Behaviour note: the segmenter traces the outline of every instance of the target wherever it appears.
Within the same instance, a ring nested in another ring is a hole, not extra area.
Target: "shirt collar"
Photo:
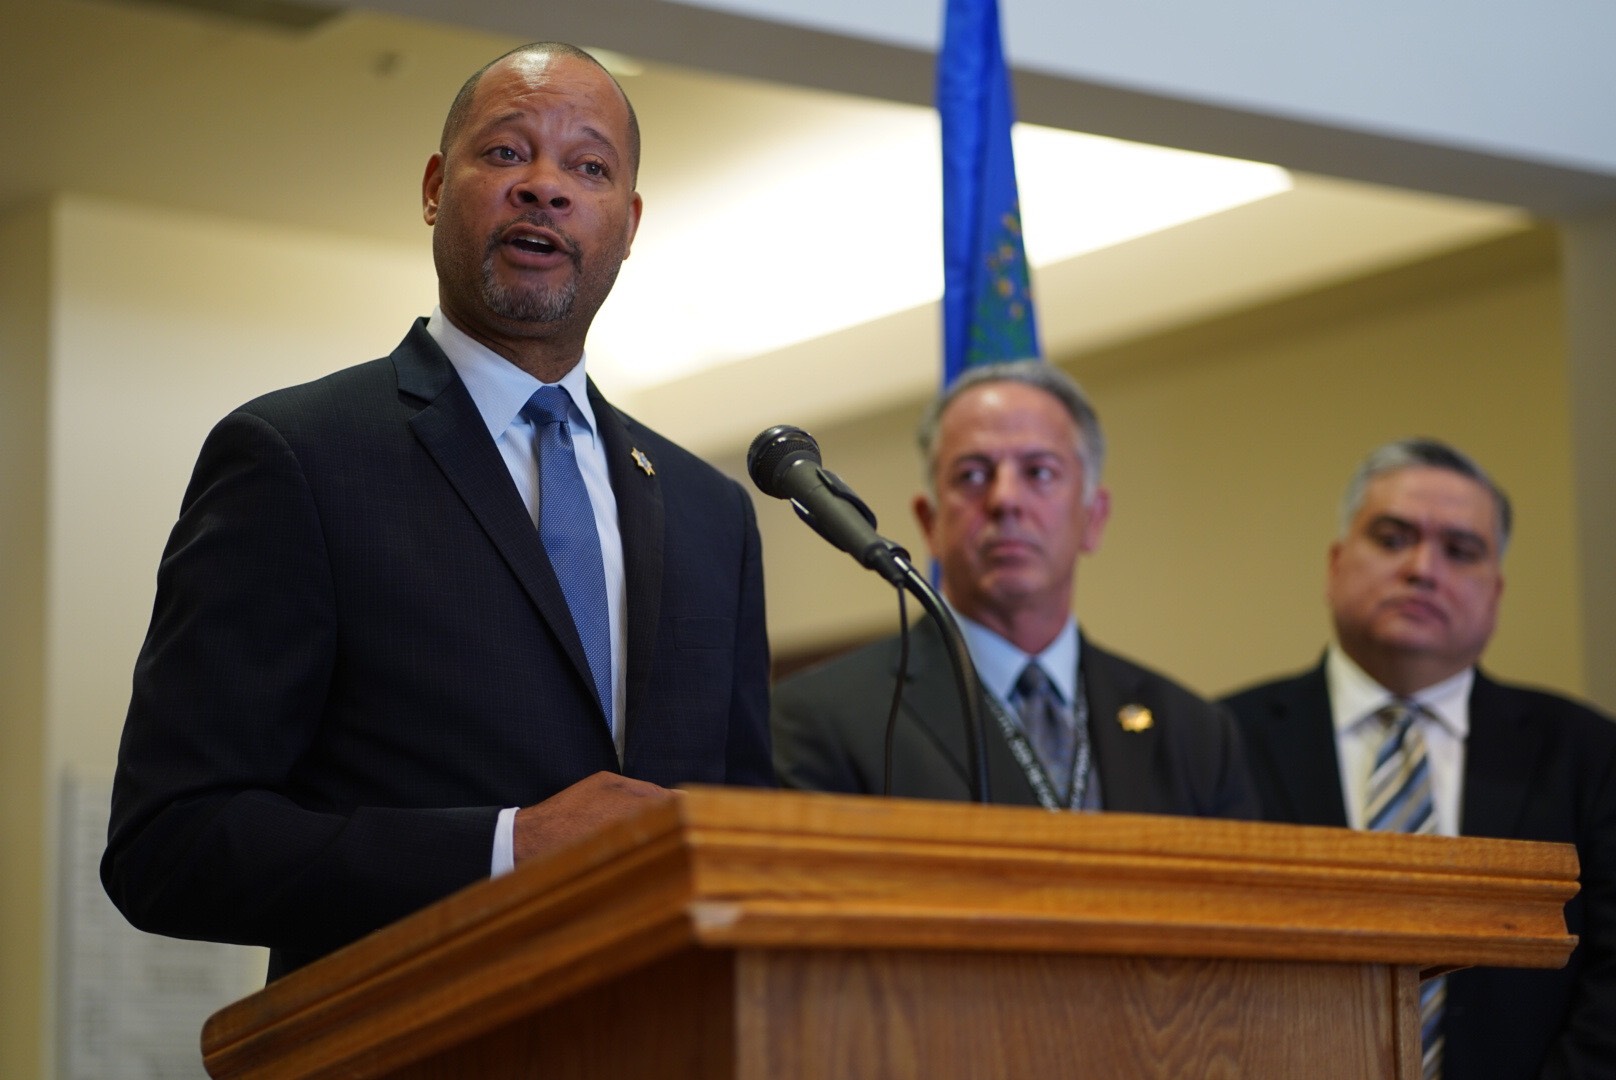
[[[435,306],[426,328],[451,362],[495,440],[519,418],[522,409],[532,395],[543,383],[460,330],[443,315],[439,307]],[[589,438],[594,439],[595,419],[587,394],[586,356],[581,355],[579,360],[558,383],[571,399],[576,420],[581,417]]]
[[[1364,723],[1396,696],[1373,679],[1336,644],[1332,643],[1327,652],[1325,671],[1335,728],[1340,734]],[[1468,667],[1457,674],[1415,693],[1412,698],[1458,739],[1464,739],[1468,733],[1468,702],[1475,675],[1474,667]]]
[[[1030,656],[1000,635],[951,608],[960,627],[982,685],[1001,701],[1010,702],[1017,680],[1029,661],[1037,661],[1068,704],[1075,700],[1080,639],[1075,618],[1069,616],[1066,624],[1049,646],[1035,656]]]

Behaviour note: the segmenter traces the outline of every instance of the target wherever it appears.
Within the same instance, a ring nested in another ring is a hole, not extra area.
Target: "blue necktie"
[[[1414,833],[1435,833],[1436,823],[1425,740],[1416,722],[1422,707],[1412,702],[1398,699],[1375,714],[1384,735],[1374,761],[1367,793],[1365,823],[1369,830]],[[1420,986],[1423,1080],[1439,1080],[1443,1042],[1440,1024],[1445,995],[1445,979],[1439,976],[1425,980]]]
[[[597,697],[610,726],[612,715],[612,681],[610,637],[604,565],[592,506],[579,468],[568,421],[570,398],[559,386],[543,386],[533,394],[522,411],[536,426],[535,448],[540,476],[539,534],[562,589],[590,669]]]

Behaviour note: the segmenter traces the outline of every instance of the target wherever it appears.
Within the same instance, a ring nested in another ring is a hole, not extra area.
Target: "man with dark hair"
[[[542,42],[509,52],[467,80],[423,177],[423,218],[432,228],[440,303],[388,357],[255,400],[223,419],[206,440],[160,568],[153,620],[139,659],[120,752],[103,882],[133,924],[156,933],[270,946],[272,978],[475,881],[561,847],[687,782],[770,784],[761,552],[750,500],[738,484],[613,408],[585,375],[584,337],[629,251],[640,217],[637,122],[620,86],[587,52]]]
[[[919,427],[927,490],[915,497],[914,510],[941,571],[942,592],[957,617],[984,688],[986,765],[993,801],[1065,809],[1099,809],[1250,818],[1257,813],[1231,719],[1174,682],[1100,648],[1079,633],[1072,606],[1078,557],[1097,549],[1111,500],[1100,480],[1105,445],[1094,410],[1077,384],[1058,369],[1034,360],[972,368],[934,402]],[[885,717],[897,674],[898,641],[892,637],[778,684],[772,700],[776,772],[785,786],[848,793],[880,793],[885,785]],[[961,800],[972,798],[960,707],[942,638],[928,619],[916,626],[892,760],[893,795]]]
[[[1581,941],[1564,970],[1473,969],[1425,983],[1427,1075],[1438,1069],[1447,1080],[1616,1077],[1616,724],[1587,707],[1559,696],[1494,681],[1475,666],[1493,633],[1503,584],[1501,562],[1513,520],[1508,498],[1480,467],[1459,451],[1429,439],[1408,439],[1382,446],[1369,456],[1350,481],[1342,506],[1340,535],[1329,549],[1326,592],[1336,634],[1322,661],[1310,671],[1242,691],[1225,700],[1239,719],[1266,818],[1310,824],[1560,842],[1576,845],[1581,864],[1581,890],[1565,909],[1568,927]]]

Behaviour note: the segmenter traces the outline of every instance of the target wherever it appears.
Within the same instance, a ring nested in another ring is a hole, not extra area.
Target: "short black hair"
[[[627,110],[629,119],[629,144],[627,148],[631,173],[631,183],[636,179],[640,160],[640,128],[634,107],[617,79],[592,55],[585,50],[565,42],[533,42],[514,48],[486,63],[467,79],[458,92],[447,113],[440,138],[440,152],[446,156],[451,143],[465,125],[477,87],[487,71],[510,57],[527,53],[565,56],[588,62],[606,74],[621,96]]]

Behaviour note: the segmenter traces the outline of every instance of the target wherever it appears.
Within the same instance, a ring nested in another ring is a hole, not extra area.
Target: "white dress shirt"
[[[1348,823],[1356,829],[1364,828],[1364,802],[1373,760],[1384,733],[1374,714],[1398,696],[1380,686],[1334,643],[1328,649],[1325,668]],[[1426,743],[1437,833],[1449,836],[1459,835],[1465,739],[1468,733],[1468,705],[1475,669],[1471,668],[1414,694],[1411,699],[1423,708],[1416,721]]]

